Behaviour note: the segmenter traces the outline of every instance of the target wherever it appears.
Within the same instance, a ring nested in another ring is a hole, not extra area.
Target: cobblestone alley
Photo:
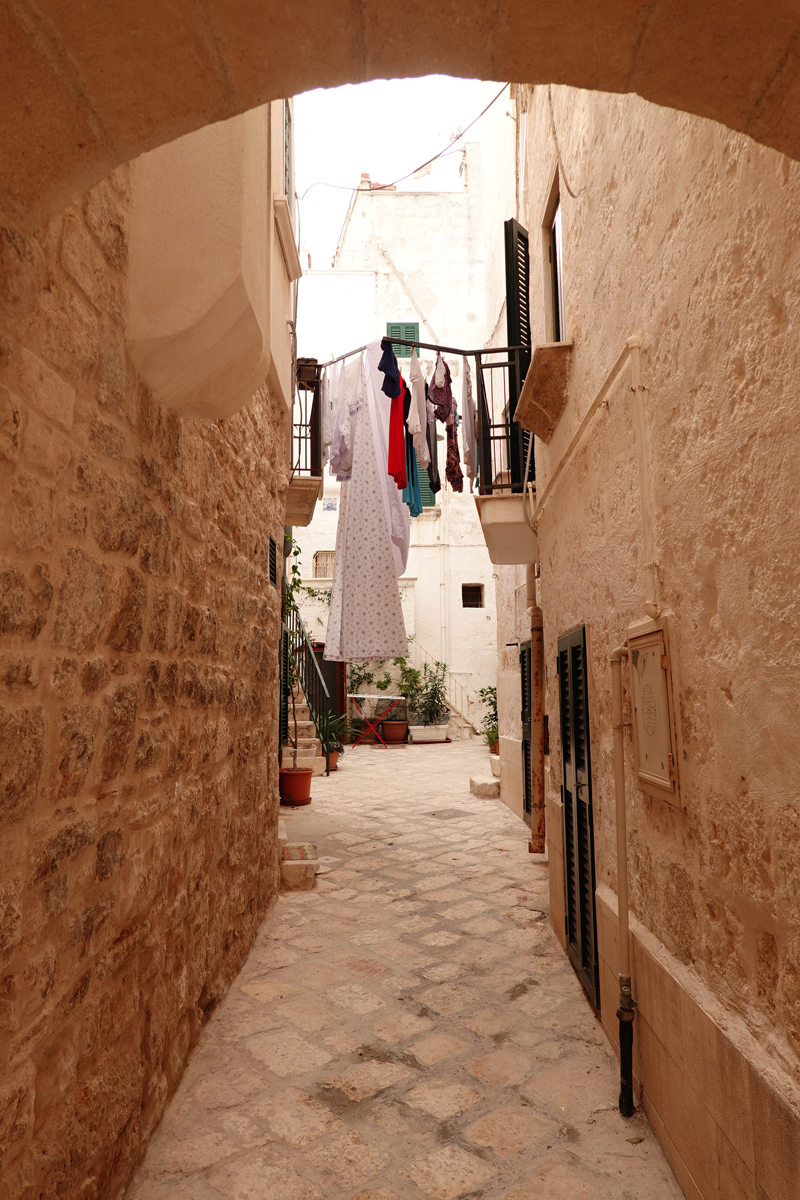
[[[312,806],[284,813],[290,840],[314,840],[323,863],[315,891],[283,894],[264,924],[248,962],[206,1029],[128,1194],[129,1200],[383,1200],[528,1199],[539,1195],[583,1200],[677,1200],[682,1194],[643,1116],[624,1122],[617,1112],[618,1070],[579,984],[547,922],[547,864],[527,852],[527,828],[497,800],[478,800],[468,792],[470,774],[488,775],[485,747],[456,743],[391,751],[363,747],[347,753],[337,774],[314,780]]]

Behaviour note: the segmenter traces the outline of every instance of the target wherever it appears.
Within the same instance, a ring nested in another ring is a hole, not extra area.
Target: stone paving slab
[[[527,852],[528,830],[500,801],[470,796],[469,778],[485,768],[486,750],[475,743],[411,747],[401,757],[366,747],[348,751],[335,774],[314,780],[310,807],[282,812],[290,842],[315,842],[323,869],[313,891],[282,894],[266,921],[239,977],[204,1031],[171,1104],[127,1193],[130,1200],[424,1200],[567,1198],[571,1200],[677,1200],[682,1194],[644,1117],[625,1122],[617,1112],[618,1068],[568,961],[549,927],[547,861]]]

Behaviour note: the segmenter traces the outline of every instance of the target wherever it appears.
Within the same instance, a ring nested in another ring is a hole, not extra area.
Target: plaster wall
[[[0,1194],[19,1200],[59,1196],[101,1200],[117,1195],[147,1143],[206,1020],[242,962],[276,889],[279,594],[269,582],[268,538],[281,538],[288,477],[282,462],[281,401],[261,386],[244,413],[216,422],[182,419],[160,407],[126,352],[124,312],[133,204],[130,171],[122,167],[57,219],[29,237],[0,231],[0,485],[4,499],[0,546]]]
[[[797,279],[800,266],[800,172],[794,163],[712,123],[626,99],[552,88],[553,118],[560,148],[566,334],[575,346],[567,406],[549,446],[536,441],[539,496],[629,335],[640,332],[658,608],[666,617],[676,704],[678,797],[670,804],[636,788],[633,746],[625,737],[631,908],[659,967],[650,979],[650,1013],[635,1027],[643,1100],[688,1195],[790,1197],[800,1174],[800,936],[796,899],[800,877],[796,732],[798,726],[800,486],[797,398],[800,370]],[[563,939],[563,879],[556,645],[559,633],[586,625],[597,885],[606,897],[616,890],[616,867],[609,653],[644,609],[641,510],[627,367],[559,478],[538,521],[551,737],[548,812],[553,924]],[[520,217],[531,233],[531,306],[534,343],[547,340],[546,264],[537,242],[558,163],[545,87],[527,96],[526,180]],[[613,1030],[615,950],[612,921],[599,921],[603,1020]],[[702,1012],[702,1037],[673,1014],[690,1010],[689,996]],[[772,1136],[769,1162],[757,1143]],[[766,1111],[773,1113],[773,1133],[764,1129]]]
[[[270,338],[270,281],[272,277],[277,312],[286,313],[288,302],[279,289],[281,258],[274,259],[274,224],[271,213],[271,172],[264,169],[271,143],[270,125],[283,110],[279,103],[215,125],[140,157],[131,166],[132,197],[129,266],[126,279],[126,335],[129,352],[160,403],[188,416],[227,417],[248,402],[270,368],[270,344],[278,362],[286,355],[288,337],[285,328]]]

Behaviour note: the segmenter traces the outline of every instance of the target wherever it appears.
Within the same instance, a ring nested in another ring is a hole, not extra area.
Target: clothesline
[[[389,338],[387,334],[382,340],[389,340],[394,345],[430,350],[462,357],[478,357],[486,354],[507,353],[513,353],[527,348],[518,346],[512,347],[484,347],[478,350],[467,350],[440,345],[396,338]],[[367,345],[363,345],[317,366],[321,370],[361,353],[367,349]]]

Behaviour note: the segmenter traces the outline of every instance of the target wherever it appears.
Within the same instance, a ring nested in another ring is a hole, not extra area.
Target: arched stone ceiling
[[[105,0],[0,0],[0,206],[9,221],[31,226],[57,210],[120,163],[187,132],[274,99],[316,87],[381,78],[439,73],[496,80],[562,83],[610,92],[636,92],[647,100],[714,119],[792,157],[800,158],[800,7],[795,0],[551,0],[409,0],[402,6],[377,0]]]

